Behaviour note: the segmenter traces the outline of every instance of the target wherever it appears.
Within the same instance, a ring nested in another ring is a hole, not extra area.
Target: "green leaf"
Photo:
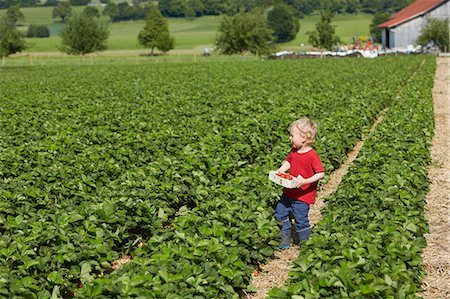
[[[87,282],[91,282],[94,278],[94,277],[90,275],[92,268],[90,264],[86,262],[84,263],[83,263],[81,267],[80,278],[81,282],[84,284]]]
[[[414,223],[410,222],[405,226],[405,230],[406,229],[414,233],[416,233],[418,230],[417,226]]]
[[[163,208],[159,208],[158,214],[158,218],[160,218],[163,222],[168,220],[168,217]]]
[[[265,256],[268,257],[272,255],[273,251],[273,249],[269,247],[264,247],[259,249],[259,253],[260,253]]]
[[[55,284],[63,284],[64,282],[64,280],[61,274],[57,271],[54,271],[50,273],[47,278],[49,281]],[[59,292],[59,289],[58,290]]]
[[[26,260],[24,264],[26,269],[27,269],[35,265],[41,264],[38,262],[40,261],[34,260]]]
[[[362,293],[362,294],[367,295],[375,293],[375,289],[372,287],[368,285],[362,285],[361,284],[360,289]]]
[[[385,282],[389,285],[391,286],[393,281],[392,282],[392,278],[387,274],[385,274],[384,277]]]
[[[60,287],[58,286],[54,286],[51,297],[51,299],[62,299],[61,295],[60,294]]]

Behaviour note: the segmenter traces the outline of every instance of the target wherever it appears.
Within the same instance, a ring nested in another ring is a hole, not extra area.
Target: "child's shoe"
[[[281,230],[282,240],[278,247],[280,249],[287,249],[291,247],[290,245],[291,229],[287,229],[289,230]]]

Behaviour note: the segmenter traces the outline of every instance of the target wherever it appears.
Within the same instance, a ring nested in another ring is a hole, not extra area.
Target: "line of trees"
[[[98,11],[87,7],[80,13],[72,13],[71,11],[63,17],[65,23],[60,32],[61,41],[60,50],[68,54],[83,56],[90,53],[102,51],[107,49],[107,41],[109,37],[109,33],[108,22],[98,18],[100,15]],[[175,43],[174,38],[170,35],[167,21],[161,14],[157,7],[152,6],[146,17],[146,24],[137,37],[138,41],[146,48],[151,49],[151,54],[154,55],[154,49],[158,49],[165,53],[173,48]],[[0,19],[0,57],[5,65],[5,58],[11,55],[25,50],[28,46],[25,41],[23,34],[19,33],[16,25],[18,20],[24,20],[24,16],[20,10],[20,6],[11,6],[7,11],[6,16]],[[31,25],[29,29],[29,37],[34,37],[41,34],[46,29],[45,34],[48,34],[48,28],[44,26]]]
[[[393,13],[410,4],[414,0],[282,0],[278,1],[264,0],[159,0],[159,6],[163,15],[167,17],[182,17],[208,15],[215,15],[224,14],[233,15],[239,12],[248,12],[260,7],[266,7],[275,3],[283,3],[293,8],[298,17],[302,17],[310,14],[325,4],[330,6],[331,10],[337,13],[354,13],[361,12],[373,14],[380,11]]]
[[[270,7],[270,9],[256,9],[247,12],[243,10],[233,15],[225,15],[219,28],[215,44],[217,50],[224,54],[244,54],[248,52],[258,55],[263,55],[274,51],[277,43],[289,41],[295,38],[299,30],[298,18],[292,7],[284,3],[280,3]],[[106,42],[109,36],[108,23],[99,19],[100,13],[96,8],[87,6],[81,14],[72,13],[69,4],[65,14],[58,14],[57,5],[54,10],[54,17],[60,17],[65,24],[60,33],[61,39],[61,51],[69,54],[82,55],[105,50],[107,46]],[[158,8],[150,3],[144,28],[140,31],[137,37],[140,44],[151,50],[152,56],[155,48],[165,53],[174,48],[175,40],[169,33],[167,21]],[[16,30],[16,23],[24,18],[19,6],[15,5],[8,8],[6,15],[0,22],[0,57],[4,58],[10,55],[24,50],[27,46],[22,35]],[[332,50],[340,41],[335,32],[335,28],[331,23],[335,13],[329,1],[320,8],[320,20],[315,26],[315,30],[307,32],[309,43],[315,47]],[[417,42],[424,46],[431,43],[443,50],[449,49],[448,20],[430,20]],[[387,20],[389,13],[377,13],[371,25],[371,32],[378,34],[376,25]],[[30,26],[30,31],[41,32],[44,28]]]
[[[412,2],[414,0],[281,0],[277,1],[269,0],[159,0],[158,5],[163,16],[168,17],[196,17],[204,15],[217,15],[224,14],[233,15],[241,11],[248,12],[260,7],[266,7],[275,3],[283,3],[292,7],[298,17],[309,15],[315,10],[319,9],[325,2],[331,6],[332,10],[338,13],[354,13],[361,12],[373,14],[380,11],[393,13],[399,10]],[[149,6],[154,1],[148,0],[134,0],[130,5],[128,1],[123,1],[117,4],[110,0],[101,0],[102,3],[112,6],[116,5],[120,13],[115,18],[115,20],[122,20],[121,17],[135,19],[139,16],[140,19],[144,19],[147,14],[140,14],[138,10],[140,8]],[[37,0],[0,0],[0,9],[4,9],[19,3],[21,7],[42,6],[56,6],[61,2],[57,0],[47,0],[44,2]],[[87,5],[91,0],[66,0],[71,6],[83,5]]]

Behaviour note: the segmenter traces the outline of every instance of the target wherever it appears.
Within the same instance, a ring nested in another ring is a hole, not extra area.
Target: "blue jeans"
[[[276,219],[282,222],[281,230],[292,230],[292,225],[288,214],[293,213],[295,220],[295,226],[297,234],[299,241],[308,240],[310,233],[310,227],[308,215],[309,211],[309,205],[301,201],[294,199],[289,198],[283,193],[276,207],[275,214]]]

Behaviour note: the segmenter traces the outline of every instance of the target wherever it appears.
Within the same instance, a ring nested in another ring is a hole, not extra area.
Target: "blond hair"
[[[308,141],[307,144],[309,145],[313,143],[317,135],[317,129],[318,125],[307,117],[303,117],[291,123],[289,129],[291,129],[295,126],[300,132],[300,133],[304,135]]]

